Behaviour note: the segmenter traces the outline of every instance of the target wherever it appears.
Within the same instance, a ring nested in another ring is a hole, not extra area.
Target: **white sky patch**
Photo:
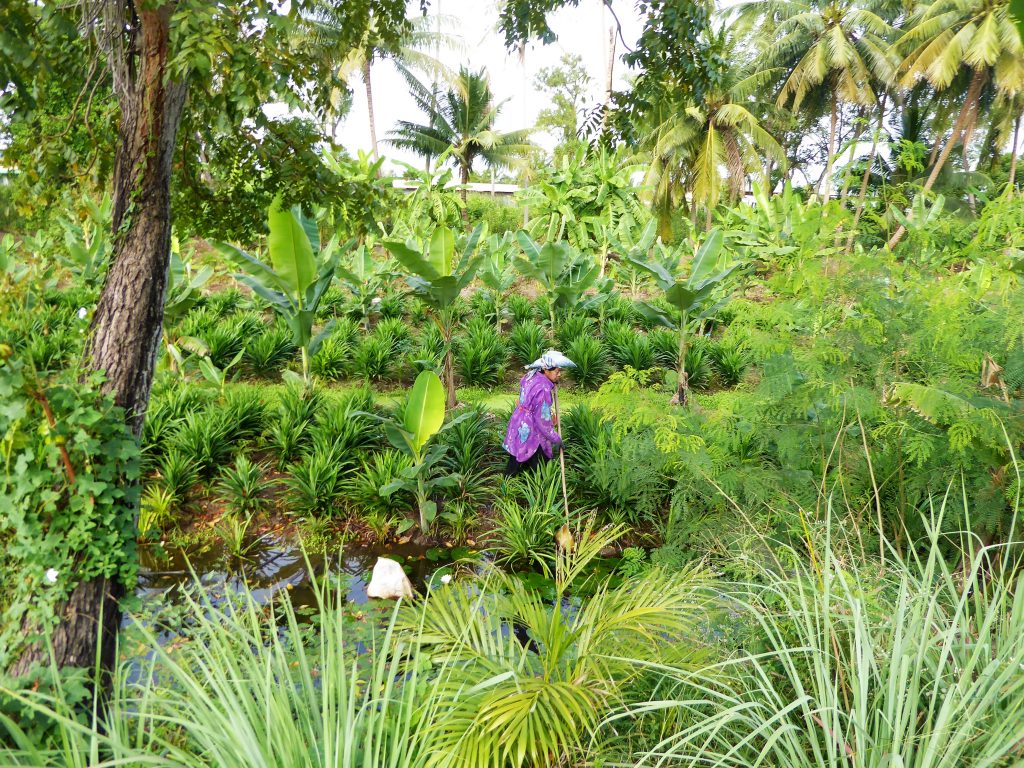
[[[550,25],[560,39],[546,46],[537,42],[527,45],[524,64],[520,62],[517,51],[506,51],[503,37],[498,30],[498,4],[476,0],[432,0],[428,11],[458,18],[465,50],[460,54],[441,49],[439,58],[455,72],[462,63],[475,70],[486,66],[495,98],[504,102],[496,124],[497,130],[508,131],[533,126],[540,110],[547,106],[546,95],[535,90],[532,80],[541,68],[557,65],[563,53],[579,54],[593,82],[586,107],[603,102],[606,79],[609,30],[616,21],[599,0],[583,0],[578,8],[567,8],[550,15]],[[376,131],[383,156],[419,165],[422,161],[385,143],[384,139],[398,120],[421,121],[423,116],[408,91],[407,84],[391,63],[385,60],[374,64],[372,76]],[[352,108],[337,134],[337,140],[353,155],[359,150],[370,151],[370,140],[365,89],[360,76],[354,76],[350,83],[353,94]],[[630,3],[616,3],[616,13],[623,26],[622,35],[632,48],[642,29],[642,21]],[[627,71],[621,60],[623,42],[616,38],[614,88],[625,87]],[[539,132],[532,139],[550,152],[555,143],[554,137]],[[411,15],[418,12],[418,1],[409,5]]]

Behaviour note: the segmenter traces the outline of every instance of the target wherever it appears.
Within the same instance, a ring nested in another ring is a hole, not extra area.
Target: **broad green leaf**
[[[418,454],[426,443],[443,425],[445,410],[445,392],[439,377],[433,371],[423,371],[418,376],[413,386],[406,409],[404,421],[405,430],[413,436],[413,450]]]
[[[272,267],[290,294],[304,298],[307,287],[315,281],[317,274],[316,263],[310,241],[302,226],[291,211],[285,211],[280,208],[280,201],[276,199],[269,212],[268,219],[269,230],[268,245]]]
[[[429,247],[429,263],[441,277],[452,275],[455,244],[455,236],[451,229],[439,225],[434,230],[431,236]]]
[[[677,310],[684,314],[690,311],[696,303],[700,292],[691,290],[681,283],[677,283],[665,293],[665,297]]]
[[[296,205],[291,208],[292,214],[300,224],[309,241],[314,254],[319,253],[321,249],[321,244],[318,224],[315,220],[306,216],[303,212],[301,206]]]
[[[520,230],[516,232],[516,237],[520,244],[529,262],[536,263],[540,261],[540,248],[534,240],[529,235],[525,230]]]
[[[717,264],[723,241],[723,235],[720,229],[714,228],[708,235],[695,254],[692,265],[689,283],[694,284],[699,283],[709,276]]]
[[[395,241],[385,241],[383,245],[407,271],[428,280],[433,280],[442,277],[430,262],[426,260],[418,253],[403,243]]]

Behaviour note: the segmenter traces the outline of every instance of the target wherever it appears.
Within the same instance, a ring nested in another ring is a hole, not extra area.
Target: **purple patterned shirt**
[[[520,385],[520,395],[512,414],[503,447],[518,461],[525,462],[540,448],[547,458],[551,458],[553,448],[561,444],[561,438],[552,425],[553,390],[555,385],[543,373],[535,371],[524,376]]]

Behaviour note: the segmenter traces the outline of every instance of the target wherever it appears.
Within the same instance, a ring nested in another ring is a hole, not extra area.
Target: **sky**
[[[603,102],[606,79],[609,29],[615,22],[600,0],[581,0],[579,7],[563,9],[551,15],[549,23],[559,39],[546,46],[536,42],[527,46],[524,65],[520,63],[518,51],[505,51],[503,37],[498,31],[498,4],[492,0],[431,0],[429,11],[455,17],[464,48],[461,53],[441,50],[439,58],[454,71],[463,63],[473,69],[486,68],[491,80],[491,89],[498,100],[506,100],[496,122],[497,130],[506,131],[533,126],[539,111],[545,107],[545,95],[534,88],[533,78],[541,68],[557,65],[563,52],[580,55],[593,81],[587,106]],[[374,64],[371,77],[373,88],[376,130],[381,153],[387,157],[420,164],[414,156],[387,145],[382,141],[398,119],[420,121],[423,117],[409,93],[405,82],[391,63],[385,60]],[[371,147],[365,91],[361,78],[356,74],[350,83],[353,94],[352,108],[335,137],[353,155],[360,149],[368,152]],[[642,30],[642,21],[630,3],[616,3],[616,12],[622,25],[622,37],[632,47]],[[616,39],[614,87],[623,88],[628,72],[620,58],[623,51],[622,41]],[[554,137],[539,133],[532,140],[550,151],[555,144]],[[409,4],[410,14],[419,12],[419,2]]]

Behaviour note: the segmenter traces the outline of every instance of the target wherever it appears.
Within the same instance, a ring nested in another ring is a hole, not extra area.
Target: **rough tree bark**
[[[1012,142],[1011,164],[1009,169],[1008,182],[1007,186],[1012,196],[1015,182],[1016,171],[1018,158],[1018,139],[1021,120],[1021,115],[1017,115],[1014,121],[1013,137]]]
[[[115,235],[110,267],[93,318],[85,353],[86,368],[106,372],[103,388],[125,410],[129,426],[139,437],[148,402],[161,332],[170,247],[170,193],[171,165],[187,86],[169,79],[170,24],[175,2],[138,7],[129,2],[109,2],[106,8],[107,51],[121,114],[115,162],[113,228]],[[58,611],[60,622],[51,636],[56,665],[63,666],[93,665],[97,657],[97,640],[101,665],[108,670],[113,666],[116,634],[121,618],[119,599],[124,595],[125,585],[97,577],[79,584]],[[48,660],[48,652],[37,645],[26,650],[10,670],[15,675],[23,673],[34,662]]]
[[[368,112],[368,119],[369,125],[373,159],[377,160],[379,156],[378,145],[376,133],[371,78],[371,60],[368,55],[363,62],[362,74],[366,92]]]

